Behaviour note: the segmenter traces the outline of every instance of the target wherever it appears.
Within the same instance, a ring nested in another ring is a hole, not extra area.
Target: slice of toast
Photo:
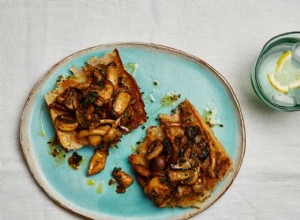
[[[153,126],[148,128],[145,139],[137,148],[137,154],[130,155],[129,159],[136,174],[138,180],[144,191],[155,203],[158,207],[174,207],[178,206],[183,207],[201,207],[201,203],[208,197],[216,186],[232,169],[232,160],[222,145],[217,139],[211,129],[205,122],[193,105],[187,99],[179,105],[171,115],[164,114],[160,114],[159,117],[161,123],[158,127]]]
[[[74,65],[70,69],[74,76],[66,78],[60,77],[58,80],[56,89],[46,94],[45,99],[50,111],[51,117],[55,127],[57,136],[62,146],[69,150],[75,150],[89,144],[96,146],[104,142],[114,144],[118,142],[122,135],[130,132],[146,121],[146,113],[144,109],[144,104],[137,84],[134,78],[125,70],[117,49],[115,49],[111,52],[105,54],[103,58],[92,57],[80,71]]]

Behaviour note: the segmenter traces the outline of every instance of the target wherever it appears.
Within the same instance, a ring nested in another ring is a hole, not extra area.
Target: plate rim
[[[238,117],[238,126],[241,132],[239,135],[241,139],[241,152],[237,162],[236,171],[233,176],[228,185],[220,195],[206,207],[202,209],[193,208],[191,212],[185,213],[175,217],[168,217],[174,219],[188,219],[206,210],[220,199],[230,187],[236,178],[240,170],[244,157],[246,149],[246,136],[245,123],[239,102],[231,86],[224,76],[217,70],[205,61],[193,55],[181,50],[155,43],[135,42],[118,42],[114,43],[102,44],[83,49],[75,52],[63,58],[55,64],[40,77],[31,90],[26,100],[22,110],[19,128],[19,139],[23,154],[23,155],[31,173],[39,187],[55,202],[72,213],[87,218],[92,218],[117,219],[116,217],[107,218],[104,213],[96,216],[92,213],[90,214],[86,212],[82,213],[76,210],[76,204],[73,208],[72,202],[65,204],[58,195],[54,196],[48,188],[47,183],[39,173],[39,170],[34,165],[30,151],[29,141],[26,135],[26,128],[29,116],[25,114],[30,110],[29,105],[39,86],[61,66],[62,66],[72,59],[84,54],[99,50],[99,51],[104,50],[110,47],[123,48],[121,47],[130,48],[137,48],[137,47],[157,50],[166,52],[177,57],[184,58],[191,61],[194,61],[201,66],[206,68],[215,74],[225,86],[228,92],[236,110],[236,114]]]

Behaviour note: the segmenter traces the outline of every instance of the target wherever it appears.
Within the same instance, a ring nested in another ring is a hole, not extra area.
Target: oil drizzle
[[[95,181],[91,179],[88,179],[87,181],[87,185],[90,186],[91,186],[95,185]]]
[[[97,194],[101,194],[103,190],[103,182],[102,182],[98,184],[97,190]]]

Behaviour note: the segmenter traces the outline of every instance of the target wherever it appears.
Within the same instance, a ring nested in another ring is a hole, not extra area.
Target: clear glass
[[[286,94],[280,92],[275,89],[270,83],[267,77],[268,73],[272,73],[275,69],[278,60],[281,55],[288,50],[292,50],[292,57],[291,61],[293,66],[300,70],[300,32],[289,32],[274,37],[267,42],[264,46],[256,62],[254,70],[251,75],[251,80],[253,88],[259,98],[269,106],[277,110],[286,111],[300,111],[300,88],[296,88],[291,90]]]

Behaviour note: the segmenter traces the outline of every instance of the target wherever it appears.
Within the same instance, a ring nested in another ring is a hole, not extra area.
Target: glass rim
[[[300,105],[296,105],[291,107],[277,104],[273,102],[267,97],[266,96],[258,79],[258,73],[257,75],[258,69],[258,65],[261,58],[265,53],[265,52],[269,50],[267,49],[272,43],[272,42],[278,38],[283,37],[287,35],[299,34],[299,43],[300,41],[300,31],[294,31],[290,32],[286,32],[275,36],[270,39],[266,42],[262,48],[260,53],[256,61],[254,71],[254,80],[251,76],[252,85],[256,93],[259,97],[263,101],[268,105],[277,109],[284,111],[299,111],[300,109]],[[259,95],[258,92],[258,91],[255,90],[259,90]],[[254,83],[256,86],[253,85]]]

